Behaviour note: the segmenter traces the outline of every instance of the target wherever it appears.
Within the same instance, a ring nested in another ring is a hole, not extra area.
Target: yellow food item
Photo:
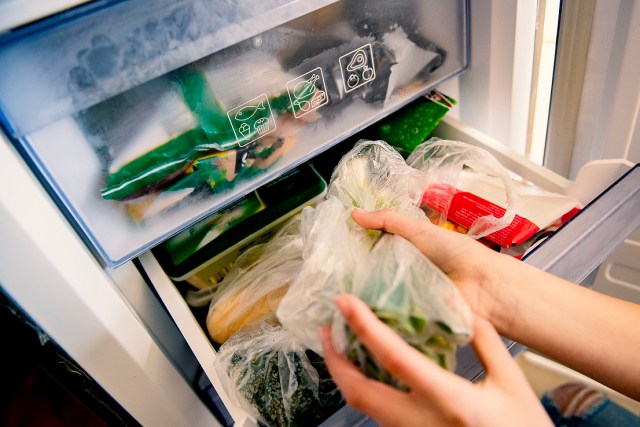
[[[446,229],[453,231],[455,231],[462,234],[466,234],[468,231],[468,229],[464,227],[452,222],[448,220],[446,220],[441,226]]]
[[[274,311],[290,286],[288,282],[281,286],[276,288],[256,299],[254,295],[249,295],[256,290],[245,288],[233,293],[218,301],[211,307],[206,320],[207,329],[211,338],[216,342],[222,344],[236,332],[246,325],[261,318],[265,315]]]

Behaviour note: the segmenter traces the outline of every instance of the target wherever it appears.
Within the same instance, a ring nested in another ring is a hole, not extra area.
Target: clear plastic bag
[[[330,324],[337,347],[346,354],[371,376],[391,384],[398,385],[350,333],[334,305],[334,298],[341,293],[352,293],[364,300],[379,317],[414,347],[446,368],[453,369],[455,365],[455,346],[468,342],[472,334],[470,310],[456,287],[445,275],[411,244],[401,237],[363,229],[350,219],[353,205],[370,210],[385,208],[395,209],[415,218],[429,221],[418,206],[425,183],[422,175],[407,166],[397,152],[381,141],[362,141],[342,159],[332,177],[329,187],[329,197],[315,208],[308,208],[303,212],[302,227],[304,236],[303,267],[275,312],[278,319],[304,345],[321,354],[322,348],[318,333],[320,326]]]
[[[214,341],[222,343],[244,326],[268,313],[273,312],[289,287],[290,283],[300,270],[302,265],[302,250],[303,244],[300,228],[300,217],[298,214],[288,222],[269,242],[252,247],[239,256],[232,269],[219,285],[211,301],[206,321],[209,334]]]
[[[470,180],[477,180],[479,176],[484,175],[496,178],[502,188],[501,192],[503,196],[500,204],[504,205],[501,216],[497,216],[492,213],[486,215],[476,214],[470,211],[466,211],[460,215],[469,220],[469,224],[460,224],[469,229],[467,233],[470,237],[478,239],[505,228],[511,224],[516,214],[517,204],[516,194],[512,186],[509,172],[487,151],[477,147],[457,141],[443,140],[432,138],[417,147],[407,159],[408,165],[424,173],[427,183],[426,189],[423,200],[423,206],[429,206],[433,211],[429,216],[432,221],[438,224],[443,223],[446,219],[453,200],[458,190],[464,190],[464,182],[465,174],[470,171],[476,176]]]
[[[363,300],[383,322],[389,326],[408,343],[445,369],[454,370],[456,365],[455,346],[468,343],[472,335],[472,313],[465,300],[451,280],[412,244],[400,236],[384,234],[370,252],[365,262],[359,264],[355,270],[351,292]],[[372,376],[389,383],[398,385],[371,357],[366,348],[347,331],[346,335],[338,341],[346,342],[346,354]],[[345,332],[345,327],[337,330]]]
[[[337,315],[333,299],[341,292],[351,292],[354,269],[367,256],[369,249],[375,240],[377,235],[370,235],[351,220],[350,211],[336,196],[331,196],[315,208],[307,207],[302,212],[302,227],[304,231],[304,247],[302,268],[276,310],[277,317],[296,337],[300,342],[317,353],[322,354],[322,346],[318,336],[320,326],[333,323]]]
[[[299,344],[293,336],[281,326],[274,323],[275,319],[261,321],[247,333],[242,330],[230,338],[220,349],[215,363],[225,391],[234,401],[236,405],[243,408],[267,426],[293,426],[318,425],[343,405],[343,399],[335,384],[331,379],[322,358]]]
[[[354,207],[369,210],[392,208],[401,212],[415,215],[415,208],[419,205],[425,185],[423,174],[408,166],[401,155],[397,151],[384,141],[375,141],[361,140],[340,161],[333,172],[329,186],[327,196],[334,196],[350,208]]]

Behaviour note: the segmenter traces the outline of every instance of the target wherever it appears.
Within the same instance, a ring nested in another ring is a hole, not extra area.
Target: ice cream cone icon
[[[246,123],[242,123],[238,128],[238,130],[243,138],[247,138],[249,135],[251,131],[250,126]]]

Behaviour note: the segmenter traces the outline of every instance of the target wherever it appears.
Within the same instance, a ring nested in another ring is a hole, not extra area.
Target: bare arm
[[[370,213],[354,210],[353,219],[364,227],[384,230],[407,238],[449,276],[460,289],[476,314],[487,319],[494,324],[499,333],[547,355],[555,360],[635,399],[640,399],[640,371],[636,359],[640,353],[640,334],[636,331],[640,323],[640,306],[600,294],[547,273],[511,257],[494,252],[466,236],[437,227],[425,221],[412,220],[394,211],[386,210]]]

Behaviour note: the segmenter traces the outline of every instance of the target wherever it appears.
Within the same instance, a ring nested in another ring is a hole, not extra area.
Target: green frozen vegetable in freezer
[[[417,100],[384,119],[374,127],[374,137],[386,141],[406,157],[419,145],[427,139],[438,124],[446,114],[456,103],[454,99],[435,91]]]
[[[268,318],[259,322],[258,326],[248,332],[242,330],[235,334],[220,348],[216,362],[226,392],[241,407],[248,411],[262,423],[270,427],[291,426],[312,426],[317,425],[334,413],[344,404],[342,396],[329,374],[322,357],[300,345],[290,333],[280,325],[274,324],[274,318]]]

